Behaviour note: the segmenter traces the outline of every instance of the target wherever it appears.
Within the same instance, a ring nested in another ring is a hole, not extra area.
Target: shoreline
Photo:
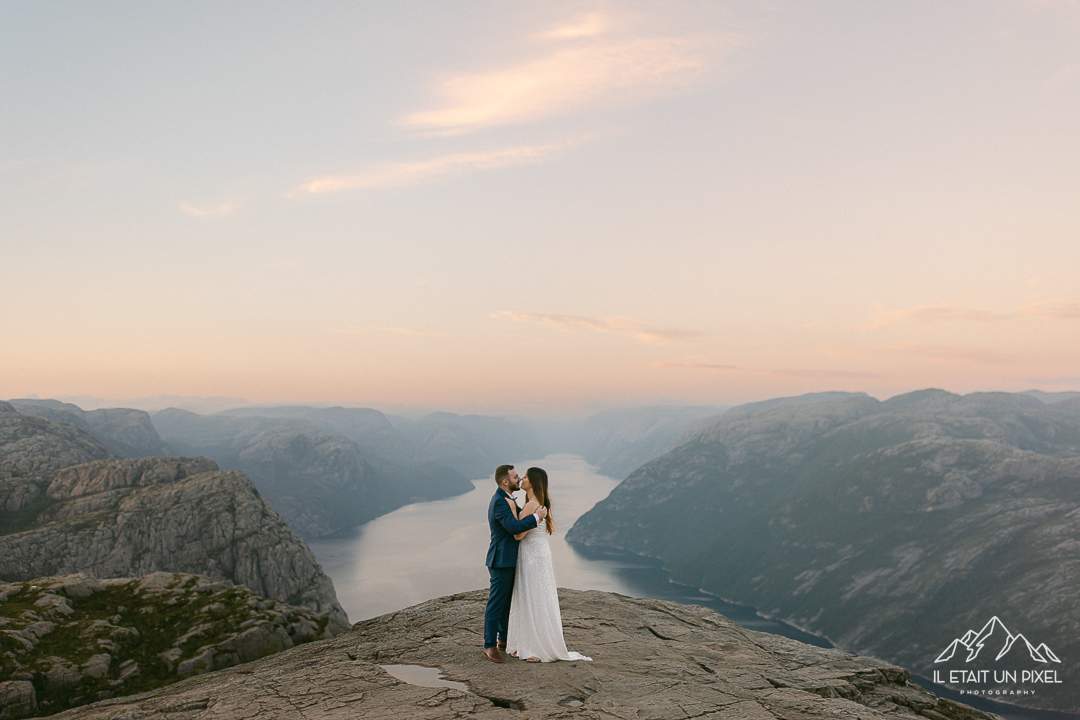
[[[589,545],[571,542],[571,547],[586,557],[597,557],[613,559],[631,557],[647,560],[664,574],[669,584],[707,596],[727,605],[747,609],[763,620],[790,628],[824,643],[821,647],[828,647],[859,655],[868,655],[841,647],[826,636],[803,627],[796,623],[764,613],[754,606],[716,594],[705,589],[673,580],[670,576],[670,571],[662,559],[612,546]],[[1060,710],[1022,706],[999,700],[990,699],[985,696],[968,694],[935,682],[907,668],[912,682],[937,695],[984,711],[996,713],[1010,720],[1080,720],[1080,714]],[[773,633],[804,642],[801,638],[782,633]],[[894,662],[886,658],[879,658],[887,662]]]

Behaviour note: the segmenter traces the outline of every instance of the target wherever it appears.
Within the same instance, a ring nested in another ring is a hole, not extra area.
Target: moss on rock
[[[45,715],[101,699],[151,690],[192,675],[251,661],[312,640],[328,638],[349,628],[336,617],[261,597],[245,587],[188,574],[156,573],[144,577],[99,580],[82,574],[52,577],[0,585],[0,682],[33,684],[33,702],[25,701],[25,686],[20,686],[20,694],[10,693],[21,704],[0,708],[10,716]]]

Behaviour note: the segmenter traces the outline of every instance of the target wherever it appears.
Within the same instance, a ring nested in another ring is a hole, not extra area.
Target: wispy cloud
[[[870,323],[860,328],[864,330],[875,329],[905,324],[936,324],[948,322],[996,322],[1009,319],[1015,315],[991,311],[974,310],[942,305],[933,305],[880,311],[874,314]]]
[[[184,213],[194,217],[202,217],[221,216],[230,214],[235,208],[235,203],[228,201],[212,206],[196,206],[191,204],[183,203],[177,205]]]
[[[701,331],[684,329],[659,327],[646,324],[639,320],[627,317],[606,317],[598,318],[560,314],[525,313],[513,311],[503,311],[490,316],[519,323],[535,324],[562,331],[583,330],[600,333],[613,333],[627,335],[645,343],[656,344],[675,342],[685,342],[701,336]]]
[[[980,348],[952,346],[929,345],[917,342],[907,342],[884,347],[883,352],[921,357],[937,362],[948,363],[994,365],[1011,364],[1014,358],[992,350]]]
[[[1025,315],[1067,320],[1080,319],[1080,303],[1060,300],[1058,301],[1049,301],[1023,306],[1020,312]]]
[[[615,23],[600,14],[591,14],[574,22],[537,35],[545,54],[533,61],[502,68],[447,77],[438,89],[443,101],[438,108],[411,113],[401,118],[404,125],[434,134],[458,134],[493,126],[535,121],[611,102],[647,98],[689,84],[707,64],[706,44],[683,37],[650,37],[639,33],[615,32]],[[709,52],[735,45],[733,40],[721,43],[710,43]]]
[[[749,368],[735,365],[717,364],[693,362],[652,362],[649,367],[721,371],[743,373],[772,377],[824,378],[873,378],[878,377],[878,373],[872,373],[851,371],[795,368],[781,369]]]
[[[587,135],[575,139],[542,145],[517,146],[488,152],[451,154],[424,161],[376,164],[358,173],[326,176],[309,182],[297,190],[302,193],[321,194],[345,191],[407,186],[435,181],[441,178],[479,171],[540,162],[566,148],[587,140]]]
[[[540,38],[565,39],[596,36],[612,28],[610,18],[600,13],[590,13],[571,23],[539,34]]]
[[[1025,305],[1007,312],[970,309],[944,305],[932,305],[888,310],[880,309],[872,315],[871,322],[860,327],[861,330],[870,330],[903,325],[928,325],[955,322],[974,322],[983,323],[1013,320],[1023,317],[1041,317],[1060,320],[1071,320],[1080,319],[1080,302],[1064,300],[1052,300]]]
[[[983,348],[955,346],[932,345],[911,341],[880,347],[858,348],[849,348],[835,347],[827,349],[828,354],[839,357],[867,357],[885,355],[902,355],[922,358],[936,362],[962,364],[997,365],[1011,364],[1016,361],[1013,357],[996,351]]]

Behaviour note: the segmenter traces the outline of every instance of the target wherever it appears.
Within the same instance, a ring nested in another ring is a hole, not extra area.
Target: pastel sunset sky
[[[568,2],[66,2],[9,0],[0,11],[0,396],[131,398],[161,394],[240,397],[252,402],[338,402],[545,413],[660,402],[727,404],[821,390],[865,391],[880,398],[929,386],[955,391],[1080,390],[1080,2],[1044,0]]]

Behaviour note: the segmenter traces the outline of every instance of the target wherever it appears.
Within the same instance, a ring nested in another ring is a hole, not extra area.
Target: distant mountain
[[[125,408],[100,409],[87,412],[76,405],[55,400],[18,399],[9,401],[11,405],[22,414],[40,417],[59,422],[66,422],[83,430],[99,441],[119,457],[135,458],[168,455],[168,449],[157,433],[148,414],[144,411]]]
[[[242,417],[270,417],[302,420],[355,442],[367,461],[376,467],[449,469],[469,479],[478,479],[492,475],[497,465],[545,456],[552,448],[532,424],[524,419],[439,412],[431,413],[416,420],[385,414],[375,410],[363,408],[285,406],[274,408],[242,408],[221,414]]]
[[[581,421],[536,422],[518,418],[434,412],[415,420],[361,408],[284,406],[271,408],[249,407],[227,411],[221,415],[240,417],[269,417],[307,422],[327,432],[338,434],[356,443],[367,464],[386,475],[407,472],[406,468],[421,466],[429,468],[447,467],[471,480],[490,476],[497,465],[541,458],[554,451],[579,453],[604,474],[619,478],[660,454],[694,421],[721,414],[726,408],[705,406],[665,406],[629,408],[601,412]]]
[[[154,425],[176,455],[198,455],[214,459],[222,468],[240,470],[250,477],[261,492],[302,537],[316,537],[357,525],[409,503],[452,496],[472,489],[472,485],[460,472],[441,464],[417,462],[410,454],[408,444],[383,416],[350,411],[338,414],[328,411],[316,411],[318,423],[291,409],[278,418],[251,414],[205,416],[173,409],[153,414]],[[368,452],[362,451],[357,441],[336,432],[327,417],[362,441]]]
[[[0,534],[12,532],[31,522],[38,512],[49,502],[46,496],[48,486],[59,470],[70,465],[114,457],[113,453],[84,431],[65,423],[56,423],[46,419],[24,415],[8,403],[0,401]]]
[[[587,545],[625,549],[662,559],[677,579],[825,636],[842,648],[886,658],[929,676],[942,647],[975,617],[1023,617],[1025,634],[1049,645],[1059,657],[1076,657],[1080,650],[1080,545],[1075,539],[1080,507],[1080,397],[1048,405],[1026,394],[980,393],[964,396],[927,389],[881,402],[865,396],[803,398],[735,409],[681,437],[680,444],[636,471],[570,529],[567,540]],[[1041,691],[1026,703],[1067,710],[1080,704],[1080,666],[1072,663],[1060,669],[1064,683]]]
[[[243,408],[224,412],[219,416],[246,418],[273,418],[294,421],[294,425],[315,428],[323,432],[341,436],[354,442],[366,461],[406,464],[413,461],[415,453],[411,442],[394,426],[389,418],[377,410],[362,408],[319,408],[303,406]]]
[[[1053,392],[1051,393],[1033,389],[1024,392],[1023,394],[1032,396],[1047,404],[1053,404],[1067,400],[1071,400],[1080,397],[1080,392],[1070,391]]]
[[[661,455],[676,438],[689,426],[706,418],[720,416],[727,408],[707,406],[656,406],[609,410],[589,416],[582,423],[576,435],[574,449],[598,469],[601,474],[621,480],[638,467]]]

